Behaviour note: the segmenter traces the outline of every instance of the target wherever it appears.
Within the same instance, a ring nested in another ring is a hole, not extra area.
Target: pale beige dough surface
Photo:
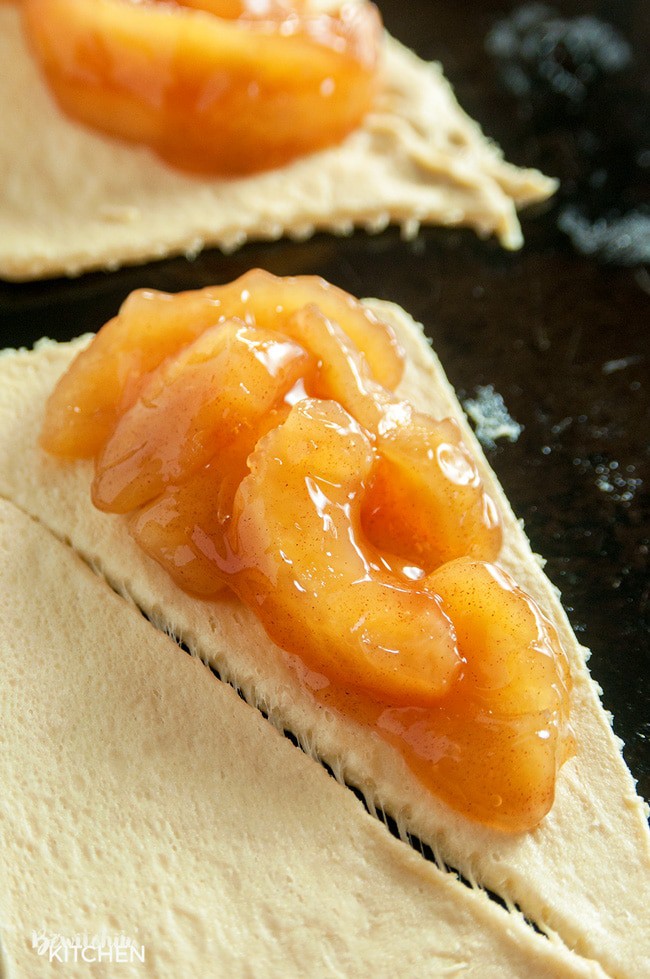
[[[158,632],[45,529],[2,500],[0,504],[0,705],[3,741],[0,753],[0,933],[6,978],[119,976],[198,977],[452,976],[557,979],[605,976],[600,969],[535,935],[524,923],[421,859],[364,812],[359,801],[289,743],[202,665]],[[32,948],[32,930],[39,935],[126,935],[145,959],[127,964],[52,962]]]
[[[510,837],[468,822],[425,793],[402,761],[384,743],[353,722],[319,710],[309,700],[281,652],[269,642],[251,613],[229,598],[210,604],[191,599],[176,589],[159,567],[144,557],[129,536],[121,518],[104,515],[93,508],[89,496],[90,468],[88,464],[63,465],[39,452],[36,442],[43,415],[45,399],[80,345],[43,345],[34,353],[9,354],[0,364],[0,493],[42,521],[103,573],[118,591],[131,595],[156,623],[178,636],[243,691],[249,701],[264,708],[278,724],[297,733],[306,749],[329,763],[340,778],[362,788],[371,807],[378,804],[394,816],[404,831],[415,833],[468,878],[517,903],[539,926],[557,933],[565,944],[587,957],[597,959],[610,974],[631,979],[650,973],[650,933],[647,927],[647,910],[650,905],[650,839],[643,808],[584,662],[584,652],[573,636],[554,589],[550,585],[486,463],[437,360],[416,324],[395,306],[374,303],[374,308],[393,322],[409,356],[403,391],[420,407],[457,418],[504,516],[505,544],[500,561],[537,600],[556,623],[570,658],[574,678],[572,721],[577,740],[577,755],[560,770],[555,807],[535,831]]]
[[[377,231],[391,222],[402,225],[406,234],[415,234],[420,223],[468,225],[483,235],[496,234],[506,247],[518,247],[522,241],[516,208],[547,198],[557,184],[536,171],[519,169],[505,162],[499,149],[484,138],[479,127],[460,108],[438,65],[426,64],[387,35],[385,42],[382,95],[362,127],[339,147],[308,157],[282,169],[250,178],[229,181],[196,179],[171,171],[145,149],[123,145],[89,131],[65,118],[54,104],[25,46],[18,7],[0,3],[0,119],[0,278],[23,280],[114,267],[180,253],[194,254],[208,244],[230,250],[250,239],[274,239],[282,236],[307,237],[320,228],[344,234],[356,225]]]

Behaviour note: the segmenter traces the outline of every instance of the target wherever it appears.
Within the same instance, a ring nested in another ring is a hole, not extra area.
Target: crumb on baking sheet
[[[505,405],[503,397],[495,391],[493,385],[476,386],[476,397],[466,399],[463,403],[464,409],[475,425],[475,432],[478,439],[485,448],[495,448],[497,439],[507,438],[510,442],[516,442],[524,427],[511,417]]]

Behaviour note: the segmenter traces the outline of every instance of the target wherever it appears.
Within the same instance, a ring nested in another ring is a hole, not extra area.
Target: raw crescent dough
[[[7,979],[32,976],[92,977],[101,966],[49,961],[32,948],[32,932],[77,935],[123,934],[144,948],[145,964],[107,966],[111,975],[175,977],[238,976],[461,976],[479,979],[606,979],[600,968],[533,933],[524,922],[421,859],[367,815],[355,797],[292,746],[229,688],[157,631],[47,531],[10,504],[0,500],[0,706],[4,738],[0,761],[3,802],[0,812],[0,936]]]
[[[129,595],[157,626],[179,638],[243,692],[248,702],[264,709],[275,723],[298,734],[306,750],[328,762],[339,778],[363,790],[370,808],[380,807],[395,817],[404,835],[408,832],[428,843],[442,860],[519,907],[542,929],[556,933],[566,946],[599,963],[610,974],[631,979],[650,974],[650,932],[645,925],[650,904],[650,839],[644,809],[585,664],[585,652],[574,637],[555,591],[544,574],[481,451],[439,363],[418,326],[401,309],[372,300],[369,305],[393,324],[407,352],[407,369],[400,393],[435,415],[456,417],[474,453],[489,491],[495,496],[503,513],[505,542],[500,561],[553,618],[569,655],[573,672],[572,721],[577,741],[577,755],[561,768],[554,807],[536,830],[522,835],[505,835],[467,821],[427,794],[390,747],[354,722],[314,708],[277,647],[270,643],[253,614],[230,596],[209,604],[184,595],[134,543],[121,518],[100,513],[90,504],[90,463],[61,464],[36,447],[46,399],[58,378],[87,339],[60,346],[45,340],[35,352],[10,353],[0,360],[0,493],[67,541],[122,594]]]
[[[409,235],[416,234],[420,223],[470,226],[482,235],[495,234],[506,247],[517,248],[523,241],[515,209],[549,197],[557,183],[534,170],[521,170],[505,162],[499,149],[484,137],[478,125],[461,110],[438,64],[426,64],[386,34],[384,57],[384,88],[373,113],[343,145],[262,175],[229,181],[191,178],[168,169],[146,149],[124,145],[91,132],[64,117],[53,102],[24,44],[18,8],[0,2],[0,62],[4,70],[0,91],[0,278],[25,280],[141,262],[175,254],[194,254],[213,244],[230,251],[249,239],[304,238],[321,229],[345,234],[357,225],[377,232],[394,221]]]

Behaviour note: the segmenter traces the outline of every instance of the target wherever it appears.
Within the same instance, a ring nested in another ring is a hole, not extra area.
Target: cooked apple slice
[[[129,295],[117,315],[104,329],[99,340],[84,352],[58,388],[42,433],[42,445],[49,451],[64,457],[93,456],[105,442],[116,424],[119,414],[135,403],[144,378],[210,327],[231,318],[263,324],[270,321],[280,328],[298,309],[315,302],[326,316],[332,316],[362,352],[374,377],[390,389],[400,381],[403,368],[400,348],[392,331],[367,309],[340,290],[316,276],[279,278],[256,268],[223,287],[212,287],[175,295],[151,290],[137,290]]]
[[[183,169],[226,176],[241,175],[281,166],[298,157],[337,143],[358,126],[370,106],[376,89],[380,23],[376,8],[369,3],[344,5],[338,14],[307,12],[301,7],[282,4],[263,5],[258,15],[255,4],[242,4],[239,17],[230,3],[198,2],[112,0],[23,0],[26,31],[58,103],[71,117],[112,136],[149,145],[166,161]]]

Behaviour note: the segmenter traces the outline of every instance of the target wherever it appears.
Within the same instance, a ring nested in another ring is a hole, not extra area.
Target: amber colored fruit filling
[[[233,176],[279,167],[295,158],[338,143],[359,125],[371,106],[377,88],[381,20],[371,3],[346,3],[336,12],[316,12],[297,0],[82,0],[23,0],[24,24],[30,44],[58,103],[68,115],[93,128],[123,140],[146,144],[171,165],[198,173]]]
[[[557,768],[567,755],[568,669],[556,631],[535,604],[495,562],[503,536],[498,512],[454,421],[425,415],[395,393],[402,374],[402,355],[391,329],[353,298],[318,278],[278,279],[257,269],[228,285],[173,296],[149,291],[135,292],[72,365],[51,396],[41,438],[44,449],[63,458],[94,457],[93,502],[103,511],[125,514],[133,538],[189,593],[216,601],[226,586],[253,610],[302,683],[305,698],[367,726],[397,749],[422,784],[467,816],[511,832],[535,826],[552,805]]]

